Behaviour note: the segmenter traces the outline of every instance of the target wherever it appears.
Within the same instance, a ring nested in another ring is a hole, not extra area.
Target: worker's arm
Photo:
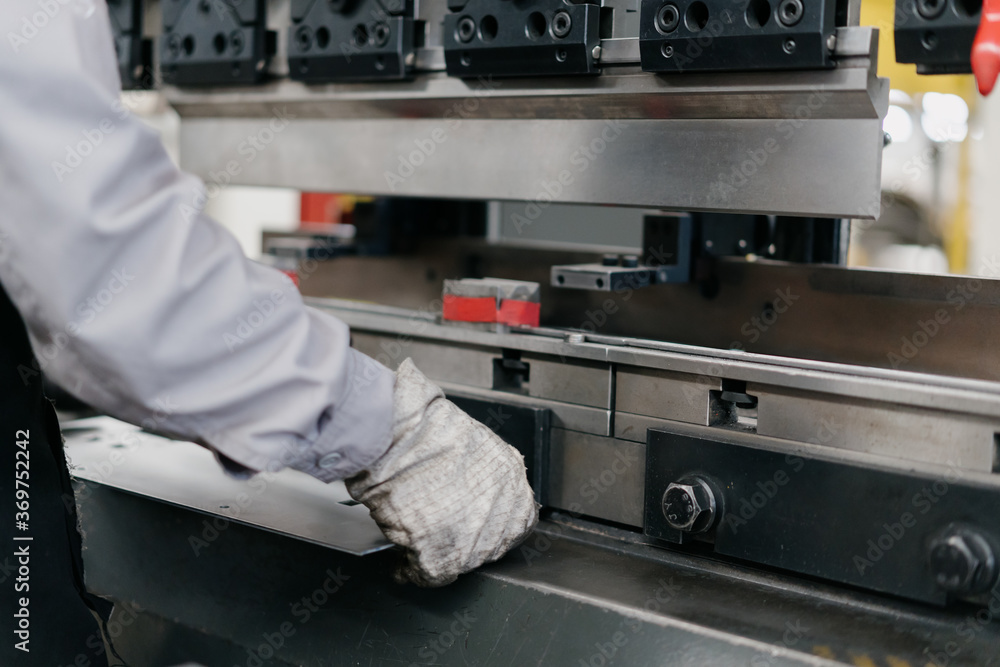
[[[201,212],[206,200],[201,181],[178,170],[162,147],[158,134],[122,108],[113,46],[105,3],[99,0],[6,0],[0,8],[0,273],[0,280],[26,321],[43,372],[84,401],[125,420],[208,445],[232,461],[253,470],[295,467],[327,481],[354,475],[387,451],[391,434],[393,374],[349,347],[349,331],[341,321],[304,306],[297,290],[282,273],[246,260],[233,236]]]
[[[0,34],[7,35],[9,49],[0,51],[0,281],[24,318],[43,370],[71,393],[117,417],[208,445],[241,471],[297,468],[324,480],[347,478],[350,493],[364,503],[387,536],[405,549],[400,579],[438,586],[481,564],[498,558],[527,534],[537,521],[537,510],[519,453],[458,409],[407,361],[397,375],[349,347],[348,327],[336,319],[305,307],[292,283],[280,273],[246,260],[232,236],[200,212],[205,201],[202,183],[173,166],[155,133],[122,109],[105,4],[100,0],[7,0],[0,7]]]

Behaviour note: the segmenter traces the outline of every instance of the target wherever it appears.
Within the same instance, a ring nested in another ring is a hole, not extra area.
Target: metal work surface
[[[189,442],[169,440],[143,431],[138,427],[106,417],[70,421],[62,426],[66,451],[74,478],[192,509],[211,516],[192,536],[192,548],[206,547],[230,522],[251,525],[356,555],[373,553],[391,547],[369,515],[367,509],[350,498],[342,482],[327,484],[292,470],[261,474],[249,480],[237,480],[225,474],[208,449]]]
[[[941,610],[854,593],[635,544],[636,535],[555,517],[499,563],[486,567],[443,589],[425,590],[391,583],[392,552],[359,559],[251,527],[233,525],[196,557],[188,544],[188,535],[200,529],[201,516],[190,511],[85,482],[79,488],[87,586],[96,593],[119,600],[118,616],[142,614],[145,623],[123,624],[115,642],[124,659],[141,654],[157,665],[156,644],[141,633],[151,623],[175,627],[174,636],[208,635],[219,639],[215,648],[193,640],[184,659],[210,664],[230,664],[235,654],[239,664],[328,666],[348,664],[537,665],[831,665],[836,664],[925,665],[943,654],[951,665],[997,665],[1000,628],[988,606]]]

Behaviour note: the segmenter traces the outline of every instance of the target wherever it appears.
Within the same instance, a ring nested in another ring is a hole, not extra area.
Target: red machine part
[[[467,297],[445,294],[443,298],[443,319],[451,321],[478,322],[493,322],[516,326],[539,326],[540,316],[540,303],[501,298],[499,308],[495,297]]]
[[[971,54],[971,62],[980,93],[985,96],[991,92],[1000,73],[1000,0],[984,0],[982,10],[979,27],[974,42]]]

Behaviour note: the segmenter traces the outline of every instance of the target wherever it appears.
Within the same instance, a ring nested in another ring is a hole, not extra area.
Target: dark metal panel
[[[871,467],[825,458],[766,450],[650,429],[647,444],[645,534],[673,542],[687,541],[693,536],[670,527],[661,506],[668,484],[694,475],[706,479],[716,488],[717,521],[708,535],[714,542],[715,552],[831,580],[929,602],[944,603],[947,592],[939,586],[929,556],[932,543],[958,525],[983,533],[991,544],[1000,544],[999,487],[962,481],[958,469],[943,469],[938,476]]]

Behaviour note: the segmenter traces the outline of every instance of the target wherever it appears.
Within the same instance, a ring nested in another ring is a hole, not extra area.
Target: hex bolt
[[[804,12],[804,8],[802,0],[783,0],[779,5],[777,13],[779,21],[786,27],[790,27],[795,25],[802,19]]]
[[[792,39],[785,39],[783,45],[783,49],[785,53],[790,55],[794,53],[796,49],[796,42]]]
[[[931,542],[928,554],[930,567],[936,585],[947,592],[957,595],[971,595],[985,592],[991,589],[997,580],[998,569],[995,554],[988,540],[978,530],[962,527],[952,527]]]
[[[553,17],[551,24],[552,35],[557,38],[564,38],[570,33],[572,26],[572,20],[570,15],[564,11],[558,11]]]
[[[667,34],[672,32],[678,27],[680,20],[680,13],[676,5],[672,3],[664,3],[658,10],[655,19],[655,26],[658,31],[663,34]]]
[[[673,528],[682,532],[693,533],[703,532],[712,526],[715,518],[717,505],[714,492],[705,479],[698,476],[689,476],[668,485],[662,500],[662,510],[668,524]]]
[[[661,53],[663,57],[669,59],[673,57],[674,51],[674,47],[668,43],[664,43],[661,47]]]
[[[456,31],[456,36],[458,40],[464,43],[470,42],[473,38],[476,32],[476,23],[471,17],[465,16],[459,20]]]

